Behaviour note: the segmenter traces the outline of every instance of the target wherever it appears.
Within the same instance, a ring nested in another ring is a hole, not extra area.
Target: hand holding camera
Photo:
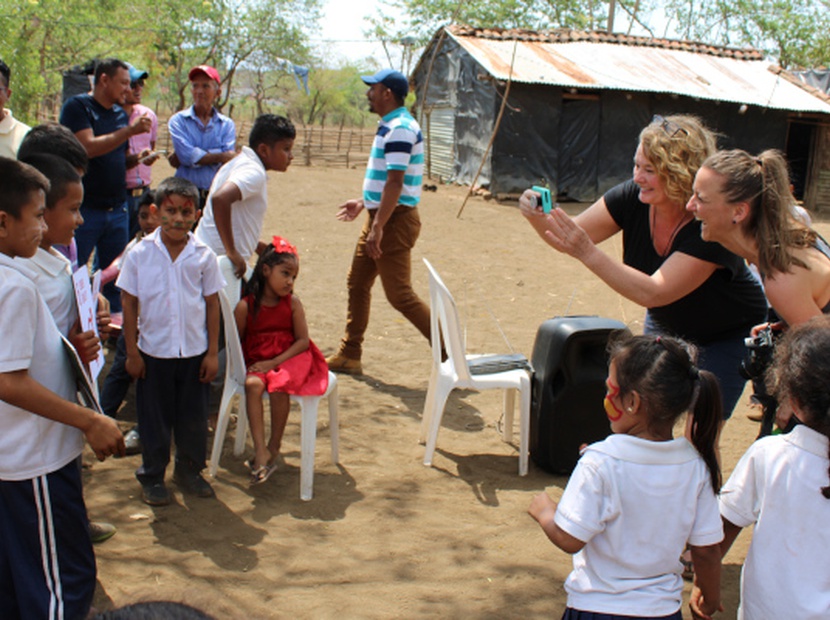
[[[533,186],[531,189],[535,192],[539,193],[540,195],[538,199],[535,195],[531,195],[530,198],[531,208],[536,209],[541,204],[544,213],[547,214],[551,212],[553,206],[550,191],[548,188],[540,186]]]

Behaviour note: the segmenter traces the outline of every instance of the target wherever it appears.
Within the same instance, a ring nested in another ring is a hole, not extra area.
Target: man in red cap
[[[174,152],[170,157],[170,163],[177,168],[175,176],[187,179],[194,183],[200,191],[201,205],[204,205],[212,180],[220,167],[236,155],[236,132],[234,123],[230,118],[220,113],[213,105],[221,93],[221,79],[216,69],[207,65],[198,65],[189,72],[193,102],[192,106],[173,115],[168,122],[169,133],[173,144]]]

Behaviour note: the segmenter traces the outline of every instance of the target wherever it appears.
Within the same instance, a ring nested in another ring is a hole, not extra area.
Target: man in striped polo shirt
[[[368,323],[372,286],[379,275],[387,298],[429,341],[430,335],[430,309],[411,288],[411,251],[418,237],[421,227],[417,206],[420,199],[424,157],[423,137],[419,125],[403,105],[408,91],[408,80],[400,72],[384,69],[372,76],[363,76],[362,80],[369,86],[367,97],[370,110],[381,117],[368,163],[363,185],[363,199],[349,200],[338,208],[337,219],[352,222],[365,207],[368,215],[357,244],[347,282],[349,297],[346,330],[338,352],[327,359],[331,371],[353,374],[362,374],[362,344]]]

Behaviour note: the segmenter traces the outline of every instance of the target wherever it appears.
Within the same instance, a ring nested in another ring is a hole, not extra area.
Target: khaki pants
[[[379,275],[387,298],[391,305],[405,316],[426,338],[430,339],[430,308],[413,291],[411,283],[411,251],[419,235],[421,225],[417,208],[398,206],[384,227],[381,243],[382,256],[378,259],[373,259],[366,253],[366,240],[376,211],[370,211],[356,247],[347,282],[349,295],[346,333],[341,343],[340,352],[349,359],[360,360],[365,331],[368,325],[371,300],[371,288]]]

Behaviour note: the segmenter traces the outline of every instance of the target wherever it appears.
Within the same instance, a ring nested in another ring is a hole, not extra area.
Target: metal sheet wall
[[[461,54],[458,59],[457,108],[455,133],[456,143],[456,178],[459,182],[484,187],[490,186],[492,153],[487,150],[496,116],[497,98],[496,87],[479,63],[468,54]]]
[[[451,107],[435,107],[427,115],[425,133],[426,174],[429,178],[444,181],[454,180],[455,175],[455,151],[454,146],[455,124],[455,109]]]
[[[559,163],[559,131],[561,108],[561,88],[514,83],[511,87],[506,108],[494,142],[492,156],[492,179],[490,189],[495,194],[518,193],[533,185],[547,186],[555,193],[557,188]],[[497,106],[492,116],[497,113]]]
[[[755,153],[766,148],[785,148],[787,132],[787,111],[750,108],[744,111],[735,104],[648,93],[609,91],[587,93],[598,97],[599,116],[569,117],[567,127],[563,127],[563,92],[559,86],[514,83],[511,88],[505,113],[477,183],[497,194],[517,193],[533,184],[546,183],[555,191],[566,190],[570,197],[585,201],[595,200],[613,186],[631,177],[632,161],[640,130],[648,124],[653,114],[691,113],[700,116],[707,125],[719,133],[719,148],[743,148]],[[497,81],[465,50],[448,37],[436,58],[423,111],[429,171],[434,178],[468,184],[472,183],[489,141],[505,85]],[[584,161],[562,188],[563,132],[572,134],[570,142],[589,144],[598,151],[595,159]],[[428,63],[422,60],[411,77],[420,94]],[[425,58],[433,52],[428,47]]]

